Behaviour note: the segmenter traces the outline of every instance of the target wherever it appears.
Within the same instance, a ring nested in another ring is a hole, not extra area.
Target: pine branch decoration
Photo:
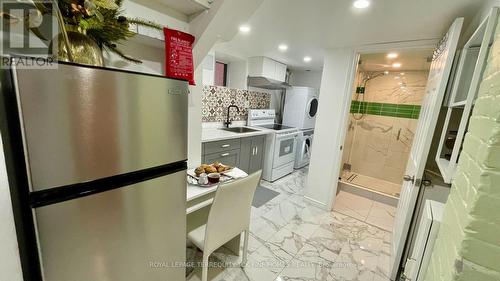
[[[163,30],[163,26],[160,25],[153,22],[144,20],[137,18],[132,18],[128,19],[128,21],[131,25],[132,24],[149,27],[155,29],[159,30]]]
[[[128,18],[123,15],[124,11],[122,9],[123,0],[57,0],[65,24],[75,27],[97,43],[101,49],[115,53],[120,57],[130,62],[137,63],[142,63],[142,62],[125,54],[117,48],[117,44],[134,36],[136,34],[130,30],[130,25],[134,25],[143,26],[159,30],[163,30],[163,26],[156,23],[138,18]],[[36,6],[43,13],[47,12],[45,6]]]
[[[119,9],[119,7],[115,2],[114,0],[93,0],[93,1],[97,7],[103,8],[111,10],[115,10]]]

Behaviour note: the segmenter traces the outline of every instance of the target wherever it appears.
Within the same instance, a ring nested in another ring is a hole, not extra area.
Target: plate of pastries
[[[228,172],[233,169],[231,167],[218,162],[215,162],[211,164],[203,164],[195,169],[195,175],[198,177],[202,174],[204,173],[208,175],[208,174],[213,173],[221,173]]]
[[[193,170],[188,170],[188,183],[199,186],[206,187],[212,186],[229,179],[232,177],[225,176],[224,173],[230,172],[233,168],[233,167],[217,162],[210,164],[203,164]]]

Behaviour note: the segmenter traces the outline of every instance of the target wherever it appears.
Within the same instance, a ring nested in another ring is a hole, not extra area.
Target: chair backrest
[[[244,178],[230,182],[220,184],[216,192],[215,197],[210,210],[206,227],[204,247],[204,251],[212,252],[230,240],[243,231],[249,229],[251,206],[255,191],[259,183],[261,176],[261,170]]]

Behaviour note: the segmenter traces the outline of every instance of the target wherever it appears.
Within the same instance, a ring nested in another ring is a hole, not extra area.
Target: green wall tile
[[[362,113],[370,115],[384,116],[413,119],[418,119],[420,112],[420,105],[397,104],[383,103],[366,102],[356,101],[352,101],[350,111],[352,113]]]

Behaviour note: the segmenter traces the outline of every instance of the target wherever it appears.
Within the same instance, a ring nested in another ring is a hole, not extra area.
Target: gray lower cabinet
[[[209,164],[214,162],[218,162],[235,167],[237,167],[248,173],[252,173],[262,169],[264,156],[265,142],[265,135],[260,136],[250,137],[245,138],[211,142],[205,143],[203,145],[203,163]]]
[[[265,143],[265,136],[255,136],[257,137],[252,137],[241,139],[241,150],[240,163],[239,168],[250,174],[262,169],[264,151]]]

